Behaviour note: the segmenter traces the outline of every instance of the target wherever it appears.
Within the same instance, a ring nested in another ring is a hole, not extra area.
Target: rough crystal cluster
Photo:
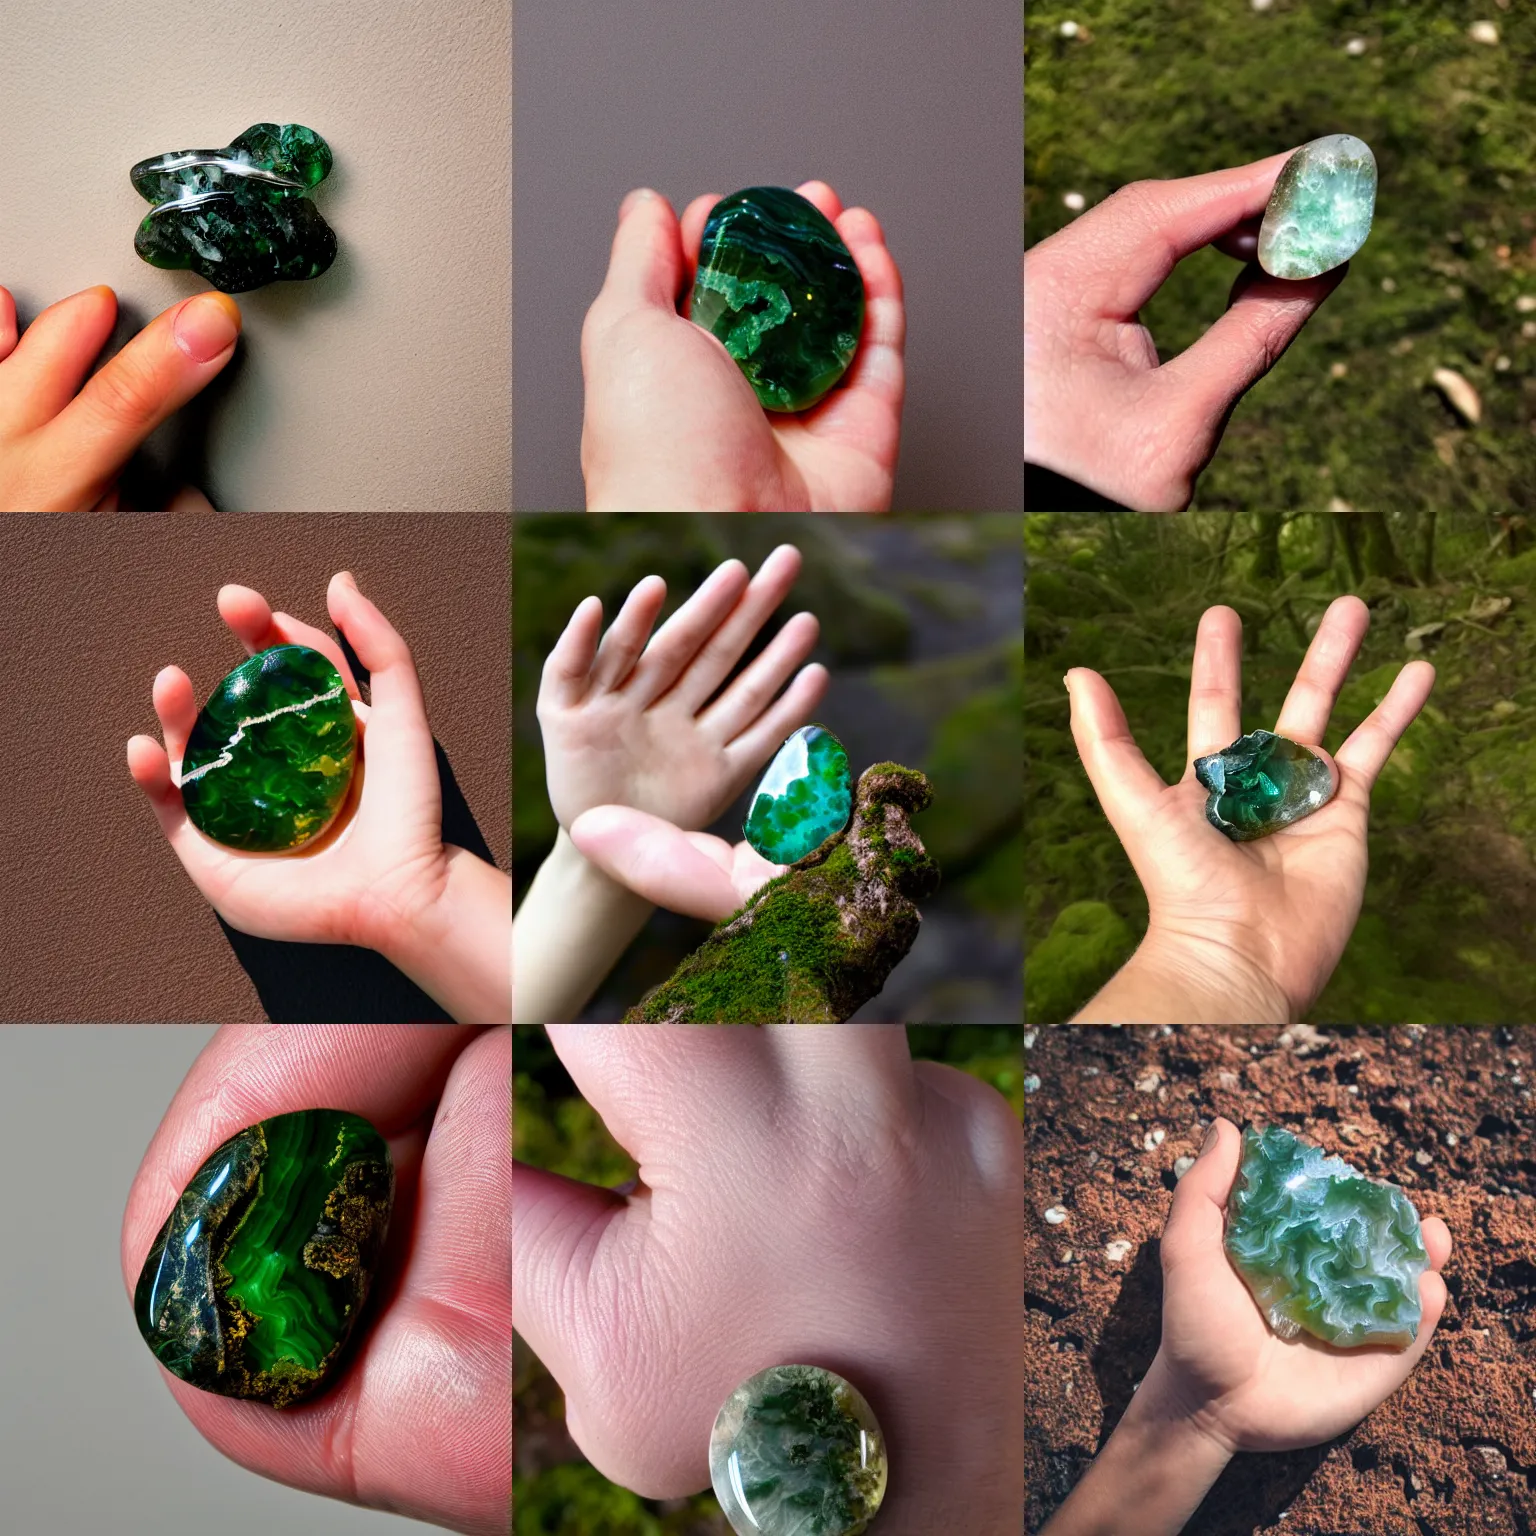
[[[1195,759],[1197,781],[1209,791],[1205,809],[1208,821],[1234,841],[1247,841],[1268,835],[1316,811],[1332,797],[1335,788],[1328,764],[1309,748],[1268,731],[1258,730],[1242,737],[1219,752]]]
[[[383,1247],[393,1201],[394,1175],[388,1148],[378,1130],[359,1116],[331,1108],[280,1114],[237,1132],[206,1159],[180,1196],[149,1251],[135,1288],[134,1314],[144,1340],[167,1370],[195,1386],[225,1396],[256,1399],[281,1408],[313,1395],[333,1378],[361,1312]]]
[[[1311,141],[1290,155],[1275,184],[1261,226],[1257,259],[1264,271],[1279,278],[1297,280],[1317,276],[1345,262],[1363,246],[1371,230],[1377,185],[1377,165],[1373,154],[1366,142],[1348,134],[1333,134]]]
[[[837,383],[853,360],[863,329],[865,290],[857,265],[834,227],[809,200],[784,187],[752,187],[720,200],[707,215],[690,307],[690,318],[716,336],[735,360],[766,410],[793,413],[813,406]]]
[[[798,729],[783,744],[768,767],[753,796],[751,809],[743,829],[746,840],[760,855],[779,865],[793,864],[845,827],[852,807],[852,785],[847,754],[837,737],[818,723]]]
[[[734,1392],[719,1411],[710,1439],[709,1458],[712,1487],[737,1536],[860,1536],[879,1509],[887,1482],[887,1461],[883,1438],[868,1402],[849,1382],[829,1370],[805,1365],[783,1365],[757,1373]]]
[[[285,644],[259,653],[225,676],[197,718],[181,764],[180,788],[189,819],[206,835],[223,845],[250,852],[289,851],[311,842],[330,826],[345,801],[356,760],[356,726],[351,701],[341,677],[327,657],[308,647]]]
[[[1404,1349],[1416,1338],[1421,1314],[1419,1279],[1428,1262],[1416,1210],[1401,1187],[1370,1178],[1279,1127],[1248,1128],[1243,1132],[1241,1166],[1228,1206],[1225,1239],[1226,1253],[1278,1335],[1288,1338],[1303,1330],[1338,1348],[1380,1345]]]
[[[280,280],[316,278],[330,267],[337,253],[336,236],[307,194],[332,170],[332,152],[322,137],[302,125],[261,123],[246,130],[224,149],[175,151],[136,163],[129,172],[134,188],[153,206],[135,235],[135,250],[144,261],[162,268],[194,270],[220,290],[235,294]]]
[[[931,790],[923,774],[888,761],[871,766],[858,779],[851,821],[788,871],[760,888],[662,983],[625,1015],[625,1023],[761,1024],[842,1022],[878,993],[890,972],[915,943],[921,918],[915,902],[936,890],[940,875],[908,818],[931,803]]]

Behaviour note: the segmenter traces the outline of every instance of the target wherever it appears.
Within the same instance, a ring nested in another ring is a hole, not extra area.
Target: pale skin
[[[262,1476],[323,1496],[425,1520],[469,1536],[505,1536],[510,1499],[510,1233],[506,1221],[485,1219],[510,1204],[509,1119],[510,1031],[448,1026],[244,1026],[220,1029],[192,1066],[145,1154],[128,1199],[120,1244],[123,1279],[130,1299],[154,1238],[193,1174],[222,1141],[251,1124],[281,1113],[319,1107],[343,1108],[371,1121],[386,1139],[396,1173],[395,1207],[383,1260],[349,1358],[333,1386],[306,1404],[279,1410],[263,1403],[226,1398],[193,1387],[153,1364],[194,1426],[220,1453]]]
[[[550,1038],[578,1087],[639,1166],[638,1184],[627,1194],[593,1187],[517,1163],[513,1173],[514,1325],[563,1387],[570,1433],[603,1475],[649,1498],[679,1497],[707,1487],[709,1430],[723,1401],[746,1378],[774,1363],[821,1364],[849,1378],[871,1402],[888,1444],[891,1480],[876,1524],[884,1536],[930,1536],[941,1530],[1013,1536],[1022,1502],[1023,1149],[1020,1127],[1001,1094],[953,1069],[910,1059],[901,1026],[853,1025],[837,1029],[550,1026]]]
[[[1272,1331],[1223,1249],[1224,1212],[1240,1159],[1240,1134],[1232,1122],[1217,1118],[1193,1167],[1178,1184],[1160,1246],[1164,1281],[1161,1343],[1156,1356],[1118,1425],[1091,1467],[1042,1532],[1042,1536],[1172,1536],[1181,1530],[1235,1453],[1283,1451],[1320,1444],[1350,1429],[1402,1385],[1427,1350],[1448,1296],[1441,1272],[1451,1253],[1450,1230],[1435,1216],[1420,1223],[1430,1265],[1419,1281],[1422,1318],[1416,1338],[1406,1351],[1381,1346],[1339,1350],[1303,1333],[1286,1341]]]
[[[687,205],[680,222],[667,199],[648,188],[631,191],[621,206],[607,277],[585,320],[580,343],[586,394],[581,451],[589,511],[885,511],[890,508],[904,389],[905,318],[900,274],[875,217],[863,208],[846,209],[828,184],[812,180],[796,188],[833,223],[859,268],[866,290],[866,319],[857,354],[840,383],[812,409],[797,414],[766,413],[722,343],[678,312],[692,286],[707,214],[722,194],[704,194]]]
[[[233,357],[242,322],[238,307],[227,294],[207,292],[182,301],[160,314],[94,375],[86,376],[116,325],[117,301],[112,289],[97,285],[43,309],[22,334],[12,294],[0,287],[0,511],[118,511],[118,479],[130,458],[151,432],[215,378]],[[185,488],[168,510],[212,510],[200,492]]]
[[[127,744],[127,764],[189,877],[224,920],[243,932],[271,939],[352,945],[377,950],[461,1022],[502,1023],[510,1017],[510,876],[478,857],[442,840],[442,799],[426,706],[408,646],[346,571],[331,578],[327,598],[330,616],[370,674],[371,707],[360,704],[358,687],[340,645],[326,632],[271,608],[262,594],[241,586],[227,585],[218,592],[219,614],[249,655],[279,644],[301,644],[322,652],[336,665],[347,687],[360,726],[359,766],[348,801],[333,827],[312,843],[288,854],[251,854],[223,847],[204,836],[188,819],[171,767],[179,763],[198,712],[198,695],[185,671],[169,665],[156,676],[152,694],[164,741],[137,734]]]
[[[788,735],[811,718],[828,685],[826,668],[805,661],[817,642],[820,624],[810,612],[793,615],[759,656],[711,703],[711,698],[788,594],[801,567],[799,550],[784,544],[773,551],[753,577],[739,560],[726,560],[659,629],[654,629],[667,593],[661,577],[647,577],[635,586],[605,634],[600,599],[583,600],[545,662],[538,703],[550,800],[562,830],[519,907],[513,931],[514,1022],[542,1022],[574,1018],[659,902],[677,911],[703,916],[726,915],[740,900],[719,911],[723,890],[753,889],[779,870],[743,844],[736,851],[698,831],[724,812]]]
[[[1264,273],[1255,260],[1262,213],[1290,151],[1241,167],[1176,180],[1132,182],[1033,248],[1025,256],[1024,393],[1025,457],[1139,512],[1178,511],[1189,505],[1198,476],[1214,455],[1232,411],[1244,393],[1276,364],[1310,317],[1348,273],[1348,264],[1304,282],[1279,279]],[[1166,281],[1179,261],[1208,244],[1245,263],[1232,288],[1226,310],[1188,350],[1160,365],[1156,345],[1137,313]]]
[[[1148,896],[1148,932],[1133,956],[1085,1008],[1075,1022],[1288,1022],[1304,1016],[1331,976],[1360,912],[1367,867],[1367,831],[1371,786],[1434,687],[1434,668],[1416,659],[1403,668],[1382,700],[1332,757],[1320,745],[1338,695],[1365,635],[1370,613],[1360,598],[1336,598],[1324,615],[1276,722],[1254,722],[1311,748],[1330,765],[1337,793],[1319,811],[1250,843],[1232,843],[1204,818],[1206,791],[1194,777],[1194,759],[1229,746],[1245,730],[1241,718],[1241,621],[1231,608],[1207,609],[1198,629],[1191,678],[1186,773],[1169,786],[1142,755],[1111,686],[1095,672],[1078,667],[1066,674],[1074,739],[1088,777]]]

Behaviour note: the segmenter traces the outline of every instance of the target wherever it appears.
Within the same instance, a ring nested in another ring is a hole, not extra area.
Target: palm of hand
[[[1160,796],[1149,819],[1144,852],[1138,853],[1138,869],[1159,925],[1245,960],[1286,996],[1294,1017],[1307,1010],[1331,975],[1360,911],[1367,865],[1368,792],[1346,775],[1335,798],[1311,815],[1269,836],[1236,844],[1209,824],[1203,813],[1207,792],[1190,773]]]

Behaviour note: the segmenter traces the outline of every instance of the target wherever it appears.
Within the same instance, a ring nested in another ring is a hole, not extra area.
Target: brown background
[[[438,1016],[398,973],[363,950],[267,943],[229,935],[184,874],[125,766],[125,743],[135,731],[159,735],[149,690],[158,668],[173,661],[188,671],[200,703],[245,654],[216,613],[215,593],[228,580],[256,587],[277,607],[331,632],[324,592],[332,572],[347,567],[410,643],[421,675],[433,730],[461,796],[445,781],[445,836],[466,844],[479,833],[497,864],[508,867],[510,836],[509,520],[502,516],[310,515],[206,516],[0,517],[0,755],[7,772],[5,844],[0,869],[0,1021],[240,1021],[270,1017],[384,1019]]]

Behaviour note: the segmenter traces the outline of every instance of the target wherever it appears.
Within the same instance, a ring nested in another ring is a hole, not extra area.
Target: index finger
[[[1052,258],[1070,252],[1071,268],[1086,305],[1107,318],[1129,320],[1166,280],[1179,260],[1230,232],[1246,220],[1263,213],[1281,169],[1294,151],[1287,151],[1244,166],[1170,180],[1150,180],[1131,183],[1039,245],[1032,254]]]

